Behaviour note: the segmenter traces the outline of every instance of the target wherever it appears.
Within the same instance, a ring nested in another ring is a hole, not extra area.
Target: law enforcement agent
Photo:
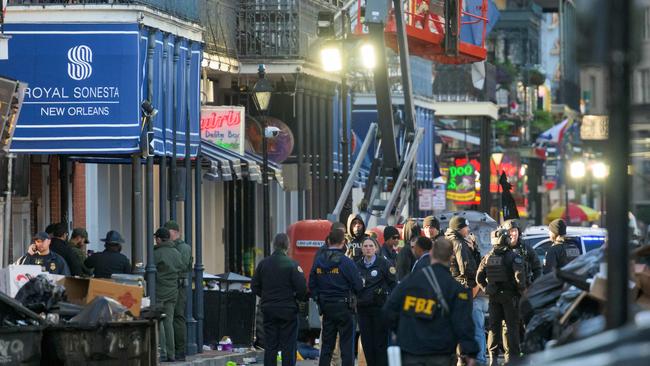
[[[499,352],[499,342],[501,335],[503,321],[505,320],[507,329],[506,336],[508,341],[504,343],[506,363],[519,357],[520,351],[518,303],[520,295],[525,289],[526,280],[523,259],[510,249],[508,231],[499,228],[491,233],[492,250],[482,260],[479,267],[476,280],[481,288],[489,297],[489,328],[487,346],[490,358],[490,366],[496,366]]]
[[[416,259],[416,261],[412,268],[412,272],[415,272],[431,265],[430,252],[433,242],[427,237],[420,237],[415,241],[415,245],[411,248]]]
[[[276,356],[278,351],[282,351],[282,366],[296,365],[296,348],[298,329],[298,310],[297,301],[305,301],[307,292],[306,283],[303,270],[297,263],[287,256],[289,241],[287,234],[281,233],[276,235],[273,241],[274,252],[271,256],[264,259],[259,263],[253,277],[251,286],[253,293],[261,298],[261,306],[264,322],[265,347],[264,366],[277,365]]]
[[[364,239],[368,236],[366,233],[366,227],[364,222],[360,215],[352,214],[348,216],[347,225],[347,242],[346,244],[347,248],[346,255],[354,261],[358,261],[362,257],[361,246]]]
[[[445,233],[445,237],[452,242],[454,254],[452,258],[450,267],[452,275],[460,284],[469,289],[473,289],[476,285],[476,273],[480,260],[480,253],[476,247],[472,248],[467,238],[470,232],[469,223],[466,218],[458,216],[454,216],[450,221],[448,229]]]
[[[368,365],[387,366],[388,331],[382,316],[381,309],[390,293],[396,284],[396,269],[390,262],[381,255],[377,255],[378,244],[373,238],[366,238],[362,245],[363,258],[357,262],[357,267],[363,280],[363,287],[358,296],[358,311],[359,325],[364,354]]]
[[[318,366],[330,366],[333,351],[335,346],[337,333],[340,337],[340,346],[342,362],[342,366],[350,366],[354,365],[355,316],[356,302],[355,296],[363,287],[362,281],[354,262],[345,256],[344,233],[340,230],[332,230],[327,239],[328,246],[327,250],[321,251],[316,258],[310,273],[309,284],[311,295],[316,301],[323,316],[322,323],[322,338],[321,353]]]
[[[474,326],[472,320],[472,301],[470,291],[459,284],[451,275],[449,266],[453,252],[452,242],[440,237],[433,245],[431,256],[432,264],[424,269],[410,275],[394,289],[383,309],[391,330],[396,332],[398,345],[402,350],[402,366],[452,366],[457,345],[460,345],[461,352],[468,366],[474,365],[478,347],[474,337]]]
[[[86,247],[89,242],[87,230],[83,228],[74,228],[70,237],[68,243],[74,254],[78,257],[82,264],[82,272],[84,276],[91,276],[93,273],[92,269],[88,268],[84,263],[88,256],[86,254]]]
[[[173,317],[175,304],[177,300],[179,290],[178,287],[179,273],[185,268],[180,254],[171,240],[169,230],[161,226],[154,234],[156,242],[154,249],[154,261],[156,265],[156,305],[164,310],[165,317],[160,324],[160,347],[161,361],[175,361],[175,343],[173,323]]]
[[[186,337],[187,332],[185,315],[187,299],[187,291],[190,280],[188,275],[191,271],[192,261],[192,249],[180,236],[180,227],[175,221],[171,220],[164,224],[164,228],[170,231],[170,240],[174,243],[175,247],[180,254],[183,264],[183,268],[179,275],[178,290],[178,295],[174,310],[174,321],[173,321],[175,341],[175,357],[177,361],[185,361]]]
[[[381,248],[378,254],[386,259],[390,262],[393,267],[396,263],[397,253],[397,247],[400,239],[400,235],[398,230],[393,226],[385,226],[383,233],[384,243]]]
[[[502,228],[508,231],[510,239],[510,248],[524,260],[524,264],[526,276],[526,289],[538,278],[542,275],[542,265],[540,260],[532,246],[523,242],[521,238],[521,227],[518,220],[514,219],[510,219],[503,223]]]
[[[28,254],[18,260],[17,264],[32,265],[40,265],[44,272],[48,272],[52,274],[70,276],[71,274],[66,262],[61,256],[50,250],[50,245],[51,241],[48,234],[44,232],[39,232],[32,237],[32,242],[28,251]]]
[[[84,265],[89,268],[94,270],[94,276],[97,278],[111,278],[112,274],[119,273],[131,274],[131,265],[128,259],[125,255],[121,254],[122,246],[124,243],[124,239],[118,231],[112,230],[106,233],[106,237],[100,240],[104,242],[105,250],[99,253],[95,253],[85,260]]]
[[[561,268],[579,256],[580,254],[578,247],[566,238],[566,223],[561,219],[556,219],[550,223],[548,227],[549,231],[549,237],[553,243],[546,253],[543,270],[544,274],[552,272],[555,269],[559,269]]]
[[[440,227],[440,222],[436,217],[432,216],[428,216],[423,219],[423,225],[424,233],[426,237],[433,241],[443,234],[440,231],[441,225]]]

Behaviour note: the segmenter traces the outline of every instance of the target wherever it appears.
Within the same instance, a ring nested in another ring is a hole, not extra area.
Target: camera
[[[279,136],[281,132],[280,128],[274,126],[270,126],[265,128],[265,136],[266,138],[270,138]]]

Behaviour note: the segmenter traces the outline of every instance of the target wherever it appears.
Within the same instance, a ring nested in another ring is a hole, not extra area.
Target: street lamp
[[[322,48],[320,52],[321,64],[324,71],[329,72],[340,72],[343,68],[343,59],[341,49],[339,44],[335,43],[329,43]]]
[[[569,164],[569,170],[570,176],[574,179],[581,179],[585,177],[586,175],[586,165],[583,161],[577,160],[579,161],[574,161]]]
[[[502,161],[504,154],[499,146],[496,146],[493,153],[492,153],[491,157],[495,164],[496,175],[498,191],[499,195],[497,207],[498,209],[498,214],[497,221],[501,223],[501,212],[502,206],[501,187],[499,181],[500,176],[499,171],[500,165]]]
[[[370,43],[364,43],[360,48],[360,56],[361,62],[364,68],[371,70],[376,67],[376,60],[377,62],[374,46]]]
[[[265,257],[270,256],[271,252],[270,244],[270,197],[268,177],[268,154],[266,130],[267,124],[266,118],[270,104],[273,87],[269,81],[265,77],[265,66],[260,64],[258,70],[259,79],[253,89],[254,102],[260,115],[262,116],[262,133],[263,165],[262,175],[263,185],[263,227],[264,253]]]

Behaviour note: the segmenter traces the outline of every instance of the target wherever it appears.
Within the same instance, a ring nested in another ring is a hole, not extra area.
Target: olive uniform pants
[[[187,331],[185,313],[186,307],[187,293],[186,288],[179,288],[178,294],[174,309],[173,319],[173,323],[175,346],[175,355],[184,355],[186,351],[186,335]]]
[[[161,358],[175,359],[174,332],[173,326],[174,314],[174,310],[176,302],[176,298],[166,301],[159,300],[158,303],[161,307],[166,317],[160,322],[160,348]]]

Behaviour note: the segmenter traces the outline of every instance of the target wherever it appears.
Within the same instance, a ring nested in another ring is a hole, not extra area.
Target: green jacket
[[[191,272],[193,259],[192,256],[192,250],[190,246],[185,242],[181,239],[174,240],[174,243],[176,248],[181,255],[184,270],[180,271],[182,276],[186,276],[188,272]]]
[[[156,301],[168,301],[177,297],[179,285],[178,285],[179,273],[185,268],[180,255],[173,242],[166,241],[159,244],[154,247],[154,261],[156,265]]]
[[[92,276],[93,272],[94,271],[86,266],[85,266],[84,262],[87,257],[83,250],[77,246],[69,242],[68,243],[68,244],[74,253],[80,260],[82,268],[83,275],[88,276]]]

